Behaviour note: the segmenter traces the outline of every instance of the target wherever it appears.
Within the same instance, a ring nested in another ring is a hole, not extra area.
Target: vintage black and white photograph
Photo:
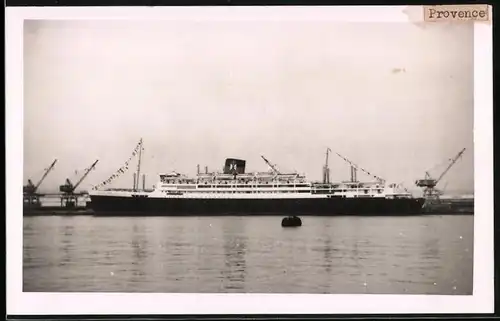
[[[475,208],[477,165],[475,129],[475,23],[415,23],[411,21],[343,21],[298,15],[216,19],[212,18],[184,18],[87,19],[24,19],[22,35],[22,163],[22,289],[24,293],[47,293],[366,294],[472,296],[475,289],[475,217],[493,215]]]

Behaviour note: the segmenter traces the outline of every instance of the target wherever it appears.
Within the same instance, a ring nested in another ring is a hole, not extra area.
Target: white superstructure
[[[296,173],[286,174],[279,174],[263,172],[235,174],[219,173],[210,173],[198,174],[195,178],[174,172],[159,175],[160,179],[152,191],[135,191],[123,189],[112,189],[93,191],[90,195],[133,197],[143,196],[163,198],[237,198],[241,199],[300,198],[320,198],[335,197],[358,198],[411,198],[411,194],[399,188],[394,184],[387,184],[379,182],[344,182],[327,184],[308,182],[305,176]]]

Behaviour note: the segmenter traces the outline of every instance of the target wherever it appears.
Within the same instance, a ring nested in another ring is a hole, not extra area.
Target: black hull
[[[422,207],[424,200],[420,198],[410,199],[355,198],[296,199],[203,199],[147,198],[119,197],[109,196],[92,196],[88,206],[94,211],[94,215],[104,216],[144,215],[167,216],[184,216],[188,215],[203,216],[226,215],[309,215],[324,216],[347,215],[391,215],[398,216],[423,214]]]

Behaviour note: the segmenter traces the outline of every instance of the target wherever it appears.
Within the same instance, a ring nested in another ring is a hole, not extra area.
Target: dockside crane
[[[54,167],[57,162],[56,158],[52,163],[45,171],[41,179],[40,179],[36,185],[34,184],[33,183],[31,179],[28,179],[28,181],[27,185],[23,186],[23,195],[25,202],[26,202],[30,205],[39,205],[40,203],[39,196],[42,196],[41,195],[37,193],[39,187],[45,179],[49,173]]]
[[[99,160],[96,160],[87,170],[86,168],[84,175],[78,180],[76,184],[73,185],[71,181],[67,177],[65,184],[60,186],[59,190],[63,194],[61,198],[61,206],[70,207],[77,207],[78,197],[84,194],[79,194],[75,193],[76,188],[80,185],[87,176],[95,167]]]
[[[425,171],[425,178],[421,179],[415,181],[416,186],[423,188],[423,193],[424,197],[429,199],[432,198],[439,198],[440,192],[436,188],[437,185],[441,180],[448,172],[461,157],[467,148],[463,148],[454,158],[450,160],[450,162],[444,171],[441,173],[437,179],[432,178],[429,172],[431,170]]]

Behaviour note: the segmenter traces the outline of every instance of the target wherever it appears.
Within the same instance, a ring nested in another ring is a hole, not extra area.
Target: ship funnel
[[[245,173],[245,169],[246,161],[244,160],[231,158],[227,158],[225,162],[224,170],[224,174],[243,174]]]
[[[357,182],[357,168],[353,166],[350,167],[351,173],[351,182]]]

